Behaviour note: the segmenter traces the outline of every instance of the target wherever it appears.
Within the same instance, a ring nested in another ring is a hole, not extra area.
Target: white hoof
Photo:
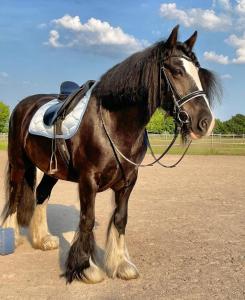
[[[91,258],[89,259],[90,267],[84,270],[83,273],[82,280],[86,283],[87,283],[93,284],[98,283],[104,280],[105,279],[105,275],[103,271],[93,262]]]
[[[56,249],[59,247],[59,238],[57,236],[53,236],[49,234],[45,236],[39,241],[41,242],[33,241],[33,247],[37,249],[40,249],[44,251]]]
[[[117,277],[122,278],[120,279],[128,280],[135,279],[139,277],[139,273],[135,265],[131,262],[127,260],[125,260],[118,266],[117,273]]]

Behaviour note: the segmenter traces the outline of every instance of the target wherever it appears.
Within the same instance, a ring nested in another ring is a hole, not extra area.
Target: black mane
[[[171,103],[166,103],[167,99],[164,104],[162,99],[160,99],[160,89],[159,85],[160,71],[160,67],[165,58],[170,56],[173,50],[166,47],[165,41],[162,41],[155,44],[154,45],[132,55],[106,72],[101,78],[94,90],[93,93],[97,98],[101,100],[103,107],[110,110],[119,110],[136,104],[140,102],[146,104],[150,113],[160,106],[164,107],[172,107]],[[200,68],[199,74],[204,90],[211,101],[218,95],[220,90],[215,75],[206,69]],[[193,61],[197,67],[201,67],[194,52],[189,49],[185,43],[178,42],[176,46],[177,51],[183,53]]]

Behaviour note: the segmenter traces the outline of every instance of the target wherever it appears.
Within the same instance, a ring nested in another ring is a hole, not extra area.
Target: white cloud
[[[208,52],[207,50],[205,53],[204,51],[204,59],[208,61],[212,61],[220,64],[225,64],[223,65],[229,64],[229,60],[228,56],[225,56],[221,54],[217,54],[213,51]]]
[[[232,79],[232,76],[231,75],[227,73],[228,74],[225,74],[221,75],[221,78],[224,79]]]
[[[239,38],[237,35],[233,34],[228,37],[225,41],[230,45],[236,49],[236,58],[233,59],[232,62],[238,64],[244,64],[245,62],[245,32],[244,32],[242,37]]]
[[[237,64],[245,64],[245,31],[241,37],[239,37],[234,34],[231,35],[224,41],[228,44],[235,48],[236,57],[232,59],[228,59],[230,58],[221,54],[217,54],[213,51],[207,52],[209,51],[204,52],[204,57],[206,60],[215,62],[221,64],[232,64],[230,63]]]
[[[49,45],[55,48],[63,47],[63,46],[59,41],[60,36],[58,31],[54,30],[51,30],[49,34],[49,38],[48,42],[43,43],[46,45]]]
[[[80,17],[78,16],[73,17],[69,15],[64,15],[62,18],[56,19],[52,21],[54,23],[61,26],[62,27],[76,31],[81,31],[86,27],[86,23],[85,25],[81,24],[80,19]]]
[[[245,0],[237,0],[237,3],[236,8],[235,8],[238,13],[242,15],[245,15]]]
[[[220,6],[222,9],[227,10],[231,10],[232,8],[231,1],[229,0],[213,0],[213,5],[212,5],[213,7]]]
[[[224,31],[230,26],[232,22],[231,18],[227,15],[223,14],[217,15],[213,9],[206,9],[196,8],[181,10],[183,9],[178,9],[176,3],[163,3],[160,7],[160,13],[162,17],[169,19],[176,20],[184,25],[184,26],[189,27],[193,26],[197,27],[201,27],[208,30],[213,31]]]
[[[143,40],[138,40],[133,36],[126,33],[119,27],[113,27],[108,22],[93,18],[91,18],[85,23],[81,23],[79,16],[64,15],[63,17],[52,21],[52,25],[53,23],[59,31],[52,29],[50,33],[49,41],[46,43],[53,47],[70,47],[89,50],[94,53],[98,53],[106,55],[128,54],[140,50],[146,46],[148,46],[148,42]]]

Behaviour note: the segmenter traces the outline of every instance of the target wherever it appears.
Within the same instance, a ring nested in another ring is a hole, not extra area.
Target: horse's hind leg
[[[36,173],[36,169],[34,165],[23,155],[21,151],[14,153],[12,152],[12,148],[9,148],[9,159],[8,168],[6,176],[6,199],[7,201],[3,213],[3,227],[10,227],[14,228],[15,234],[15,241],[16,247],[21,241],[19,226],[28,226],[30,222],[33,212],[35,203],[34,196],[35,183]]]
[[[118,277],[127,280],[138,278],[139,274],[135,265],[131,262],[126,245],[125,236],[125,230],[127,222],[128,199],[132,190],[134,186],[135,181],[130,187],[124,188],[120,190],[115,192],[116,207],[111,219],[108,229],[107,237],[107,241],[105,255],[105,260],[104,262],[106,271],[108,276],[113,278],[117,276]]]
[[[66,263],[66,269],[65,276],[68,283],[71,283],[74,279],[81,280],[87,283],[96,283],[102,281],[104,278],[104,273],[100,270],[98,266],[99,264],[96,258],[96,248],[93,231],[95,220],[95,199],[97,187],[95,180],[92,177],[94,176],[90,176],[85,178],[80,178],[79,188],[80,204],[80,215],[79,230],[76,234],[74,241],[70,249]]]
[[[29,231],[33,247],[43,250],[48,250],[55,249],[59,247],[59,240],[57,236],[53,236],[49,233],[47,221],[47,208],[48,200],[50,196],[52,189],[58,180],[49,176],[45,174],[42,179],[36,190],[36,198],[37,204],[35,208],[34,213],[30,222]]]

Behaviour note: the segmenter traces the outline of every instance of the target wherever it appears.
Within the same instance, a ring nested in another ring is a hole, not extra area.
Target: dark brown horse
[[[144,140],[145,127],[157,108],[161,107],[171,115],[177,115],[181,123],[183,137],[199,138],[210,133],[214,125],[214,120],[209,103],[215,89],[215,81],[211,72],[201,68],[195,55],[192,51],[197,35],[196,31],[185,43],[177,42],[178,26],[176,26],[166,41],[159,42],[148,48],[131,56],[105,73],[92,91],[89,103],[81,124],[76,134],[66,142],[70,157],[69,168],[57,153],[58,169],[52,176],[48,173],[51,154],[51,139],[30,134],[28,130],[30,122],[35,112],[44,104],[53,99],[55,95],[36,95],[28,97],[20,102],[12,113],[9,126],[7,196],[7,201],[4,213],[5,226],[14,225],[18,243],[19,226],[29,226],[33,247],[45,250],[58,248],[58,238],[49,234],[46,217],[46,206],[53,187],[59,179],[77,182],[79,187],[80,205],[80,218],[79,227],[67,258],[65,274],[68,283],[78,278],[86,282],[100,282],[104,277],[102,267],[109,277],[117,276],[124,279],[138,278],[137,268],[131,261],[125,243],[125,229],[127,222],[128,200],[137,179],[138,167],[130,163],[118,154],[108,138],[102,123],[102,117],[112,141],[125,156],[136,163],[141,163],[146,153],[146,144]],[[110,188],[114,191],[116,207],[109,224],[106,248],[103,264],[98,261],[93,231],[95,219],[95,194]],[[36,167],[43,171],[44,175],[39,185],[35,190]],[[79,92],[76,97],[80,97]]]

